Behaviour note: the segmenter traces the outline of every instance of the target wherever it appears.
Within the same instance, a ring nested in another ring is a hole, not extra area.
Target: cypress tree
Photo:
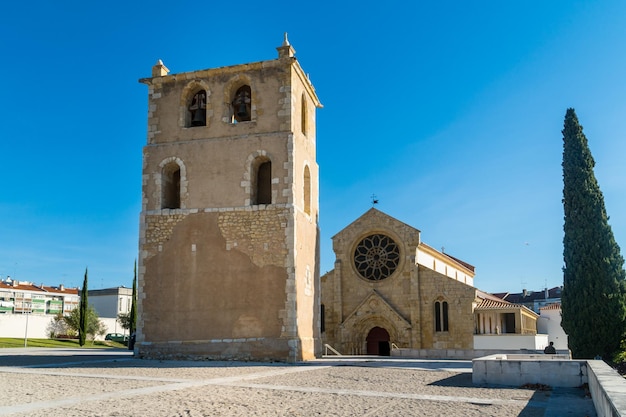
[[[130,325],[129,331],[131,336],[135,333],[136,329],[136,311],[137,289],[137,266],[135,260],[134,269],[134,275],[132,289],[132,299],[131,306],[130,315],[129,319]]]
[[[566,112],[563,133],[564,146],[562,167],[564,184],[563,195],[564,217],[564,284],[562,296],[562,326],[569,337],[569,346],[575,358],[592,358],[598,355],[608,359],[618,350],[625,330],[626,305],[624,296],[626,275],[623,267],[624,261],[609,224],[603,197],[593,171],[595,163],[588,146],[587,139],[574,111],[571,107]]]
[[[86,338],[88,323],[88,273],[86,267],[83,284],[81,292],[80,302],[79,331],[79,344],[81,347],[84,346]]]

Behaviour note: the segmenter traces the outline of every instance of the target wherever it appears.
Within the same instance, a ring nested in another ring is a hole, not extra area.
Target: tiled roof
[[[42,286],[38,286],[31,283],[19,283],[16,285],[10,284],[6,282],[0,281],[0,290],[11,291],[27,291],[31,292],[58,293],[78,295],[79,293],[78,288],[65,288]]]
[[[546,300],[545,290],[541,291],[527,291],[525,296],[523,292],[521,293],[497,293],[504,299],[511,302],[516,303],[529,303],[533,302],[537,300]],[[562,287],[554,287],[548,290],[548,298],[561,298]]]
[[[499,301],[491,299],[483,299],[476,307],[477,311],[479,309],[483,310],[490,309],[495,309],[510,308],[519,307],[517,305],[503,301]]]
[[[505,302],[505,300],[498,296],[494,294],[488,293],[478,289],[476,291],[476,296],[482,300],[487,300],[487,299],[501,302]]]
[[[440,251],[427,244],[423,242],[419,242],[419,247],[423,248],[427,248],[427,249],[445,257],[457,264],[467,269],[473,273],[475,272],[475,267],[472,265],[459,259],[448,254]]]
[[[472,265],[468,263],[450,255],[444,252],[442,252],[442,254],[451,259],[462,265],[468,269],[473,272],[475,272],[475,267]]]
[[[478,296],[483,300],[476,306],[475,310],[493,310],[517,308],[521,309],[536,316],[538,316],[535,312],[529,309],[525,305],[511,303],[504,300],[501,300],[496,297],[492,295],[488,298],[482,298],[479,292]],[[487,294],[486,292],[482,294]]]
[[[31,284],[23,284],[11,285],[3,282],[1,283],[0,284],[0,288],[8,290],[30,291],[37,292],[41,291],[41,289]]]

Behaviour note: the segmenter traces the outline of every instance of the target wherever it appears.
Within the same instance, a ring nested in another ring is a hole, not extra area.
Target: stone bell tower
[[[142,211],[140,216],[139,297],[136,354],[148,358],[189,358],[296,361],[311,359],[321,353],[318,306],[319,290],[318,168],[316,160],[316,134],[315,111],[321,105],[311,83],[294,56],[295,52],[286,36],[276,59],[259,62],[173,74],[160,61],[152,68],[152,77],[139,80],[149,88],[148,127],[147,144],[143,149]]]

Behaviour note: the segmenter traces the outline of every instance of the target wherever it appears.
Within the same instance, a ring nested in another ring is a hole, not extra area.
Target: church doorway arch
[[[375,327],[371,329],[366,338],[367,350],[367,354],[371,355],[390,356],[390,337],[388,332],[383,328],[379,327]]]

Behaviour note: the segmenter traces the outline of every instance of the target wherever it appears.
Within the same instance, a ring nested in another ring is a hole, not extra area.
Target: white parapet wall
[[[494,334],[490,335],[473,335],[474,350],[518,350],[522,349],[535,350],[542,350],[549,344],[549,336],[546,334],[526,335],[518,334],[501,334],[499,335]]]
[[[527,384],[542,384],[554,387],[579,387],[588,382],[587,373],[587,360],[570,360],[567,355],[546,355],[496,354],[480,358],[473,359],[473,365],[472,380],[474,384],[490,384],[516,386],[521,386]]]
[[[596,412],[598,417],[626,417],[626,380],[604,362],[600,360],[575,360],[567,359],[568,355],[540,355],[497,354],[473,359],[472,382],[477,385],[492,384],[497,385],[520,386],[527,384],[542,384],[554,387],[579,387],[586,383],[589,388]]]
[[[626,416],[626,380],[613,369],[604,362],[600,360],[587,360],[588,368],[588,379],[589,389],[593,400],[597,415],[600,417],[613,417]]]

